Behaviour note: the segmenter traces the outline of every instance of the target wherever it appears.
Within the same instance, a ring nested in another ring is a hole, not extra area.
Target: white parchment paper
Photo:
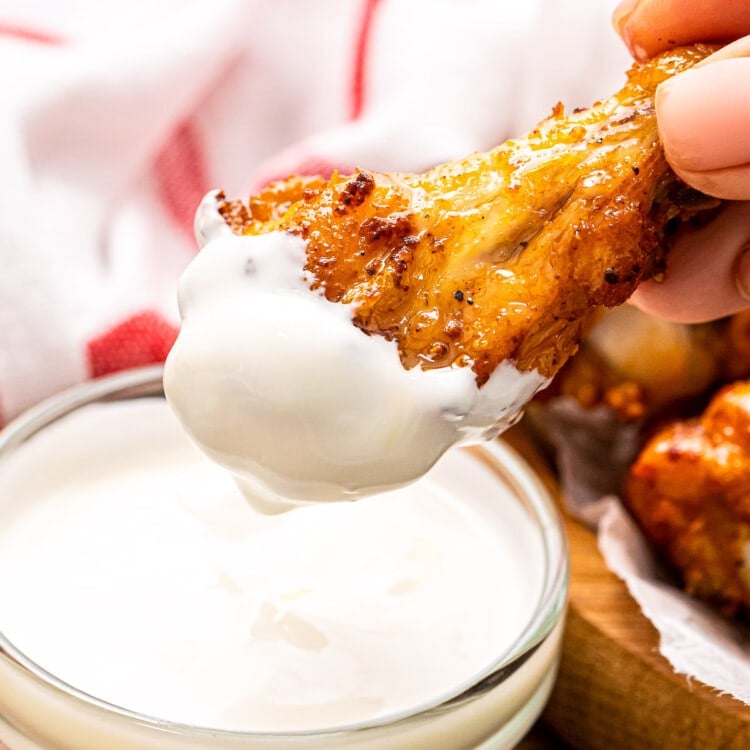
[[[638,443],[638,425],[621,426],[607,408],[585,411],[572,399],[559,398],[542,405],[532,405],[528,418],[533,428],[555,451],[564,499],[569,511],[582,521],[597,529],[599,547],[609,568],[623,580],[646,617],[653,623],[660,636],[660,651],[678,673],[686,675],[750,705],[750,629],[724,617],[682,592],[671,575],[652,553],[644,537],[616,496],[622,475],[635,455]]]

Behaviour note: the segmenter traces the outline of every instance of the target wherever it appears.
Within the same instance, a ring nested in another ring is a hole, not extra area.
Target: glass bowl
[[[534,524],[544,552],[542,588],[532,615],[508,652],[500,654],[476,676],[435,701],[376,721],[312,731],[272,732],[225,731],[181,724],[146,716],[106,702],[66,684],[22,653],[3,633],[2,607],[0,611],[0,740],[13,750],[173,750],[243,748],[276,750],[401,748],[411,750],[510,749],[520,740],[540,714],[552,688],[559,659],[568,580],[567,542],[561,520],[549,493],[528,465],[508,445],[496,441],[467,449],[475,460],[491,469],[493,477],[514,495]],[[89,404],[117,401],[124,402],[145,397],[163,397],[161,367],[149,367],[95,380],[68,390],[44,402],[13,421],[0,434],[0,464],[23,443],[59,419]]]

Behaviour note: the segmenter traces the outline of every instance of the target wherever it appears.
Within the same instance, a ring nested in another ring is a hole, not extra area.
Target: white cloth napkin
[[[195,206],[206,190],[222,186],[230,196],[244,196],[275,177],[359,167],[381,170],[422,170],[440,161],[489,147],[537,122],[559,99],[571,106],[588,104],[618,87],[630,61],[608,22],[614,0],[269,0],[23,1],[0,1],[0,409],[3,422],[45,396],[75,382],[115,370],[164,360],[178,324],[174,290],[180,273],[195,251],[190,228]]]

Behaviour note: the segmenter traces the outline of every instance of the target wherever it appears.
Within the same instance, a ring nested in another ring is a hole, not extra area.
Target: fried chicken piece
[[[653,436],[632,466],[626,481],[625,494],[626,503],[647,536],[681,574],[687,591],[720,607],[725,613],[750,612],[750,381],[743,381],[727,387],[716,395],[700,419],[672,424]]]
[[[572,396],[584,410],[607,405],[622,422],[695,413],[695,402],[722,385],[750,377],[750,310],[720,320],[692,325],[671,322],[651,316],[629,304],[594,315],[584,334],[579,350],[560,371],[550,388],[540,393],[535,400],[545,401],[558,396]]]
[[[643,386],[635,380],[620,376],[598,353],[595,349],[584,341],[577,353],[568,360],[550,386],[535,396],[534,401],[543,404],[559,397],[571,397],[583,410],[592,410],[602,406],[609,407],[621,422],[631,422],[643,419],[649,412],[648,394]]]
[[[702,60],[713,49],[705,45],[671,51],[631,69],[626,85],[615,97],[565,116],[561,105],[529,135],[417,175],[358,172],[350,178],[335,174],[330,179],[294,177],[270,186],[247,202],[223,201],[219,211],[236,234],[259,234],[278,229],[302,236],[307,242],[307,273],[330,301],[352,304],[355,324],[365,332],[397,340],[403,367],[439,368],[455,364],[473,367],[480,387],[501,361],[512,361],[520,371],[536,370],[544,376],[553,376],[576,349],[584,322],[594,308],[620,305],[644,279],[663,272],[666,239],[677,222],[717,203],[688,189],[668,168],[658,136],[652,99],[658,83]]]
[[[632,421],[654,416],[702,394],[717,382],[728,382],[725,377],[726,363],[742,340],[736,332],[737,326],[733,320],[697,325],[674,323],[651,316],[630,305],[626,304],[596,315],[584,334],[580,349],[564,366],[550,389],[539,396],[543,399],[561,395],[573,397],[585,410],[605,405],[611,408],[622,421]]]

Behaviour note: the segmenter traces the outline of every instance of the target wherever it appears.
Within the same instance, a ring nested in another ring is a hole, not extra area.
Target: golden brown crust
[[[718,605],[725,613],[750,612],[750,381],[744,381],[725,388],[714,398],[700,419],[672,424],[654,436],[647,444],[630,470],[626,483],[625,496],[628,506],[646,534],[681,574],[688,592]]]
[[[397,340],[404,366],[441,367],[452,363],[471,364],[481,385],[500,362],[510,358],[523,370],[535,369],[551,377],[576,349],[584,321],[594,307],[620,305],[641,281],[662,269],[665,226],[699,208],[684,205],[692,196],[667,167],[658,136],[652,100],[657,84],[708,55],[712,48],[700,46],[667,52],[649,63],[633,66],[625,87],[610,99],[566,116],[559,107],[529,135],[419,175],[359,172],[349,178],[334,173],[330,180],[294,178],[271,186],[247,203],[227,201],[221,210],[235,232],[258,233],[279,229],[299,234],[308,241],[308,270],[330,301],[354,304],[355,322],[363,331]]]

